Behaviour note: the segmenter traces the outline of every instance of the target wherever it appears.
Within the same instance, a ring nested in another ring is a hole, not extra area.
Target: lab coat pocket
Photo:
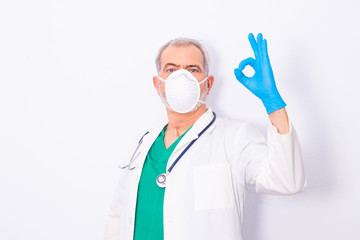
[[[194,183],[194,204],[195,210],[205,210],[218,209],[233,208],[234,202],[233,198],[234,194],[233,193],[231,173],[230,165],[226,163],[219,163],[215,164],[211,164],[205,165],[195,166],[193,171]]]

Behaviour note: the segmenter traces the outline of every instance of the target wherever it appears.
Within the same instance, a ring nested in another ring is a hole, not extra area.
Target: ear
[[[214,77],[215,76],[212,75],[208,76],[208,82],[207,80],[208,86],[208,93],[206,94],[209,94],[211,89],[212,89],[212,88],[214,81]]]
[[[159,95],[160,95],[159,90],[159,80],[157,76],[153,76],[153,84],[158,94]]]

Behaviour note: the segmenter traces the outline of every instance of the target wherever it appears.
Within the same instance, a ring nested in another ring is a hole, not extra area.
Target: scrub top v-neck
[[[163,208],[165,188],[161,188],[156,184],[156,179],[159,174],[166,172],[167,162],[175,148],[182,138],[191,127],[173,143],[170,147],[166,149],[164,142],[165,131],[167,127],[166,125],[154,142],[148,153],[144,163],[138,187],[138,192],[136,210],[135,219],[134,240],[164,240],[163,219]]]

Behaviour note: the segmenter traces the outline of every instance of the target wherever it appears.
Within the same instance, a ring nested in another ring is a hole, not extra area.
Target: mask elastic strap
[[[199,85],[205,82],[208,78],[208,75],[205,79],[199,82]],[[203,104],[205,104],[205,101],[204,101],[200,99],[199,99],[198,103],[199,102]]]
[[[165,82],[167,81],[159,76],[158,77],[161,81]]]
[[[206,81],[208,78],[208,76],[205,76],[207,77],[203,80],[199,82],[199,85]]]

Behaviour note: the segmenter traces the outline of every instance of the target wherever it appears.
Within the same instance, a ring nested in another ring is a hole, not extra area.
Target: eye
[[[172,73],[176,70],[171,68],[169,69],[167,69],[166,72]]]
[[[200,72],[198,70],[194,68],[195,69],[189,69],[189,72],[194,73]]]

